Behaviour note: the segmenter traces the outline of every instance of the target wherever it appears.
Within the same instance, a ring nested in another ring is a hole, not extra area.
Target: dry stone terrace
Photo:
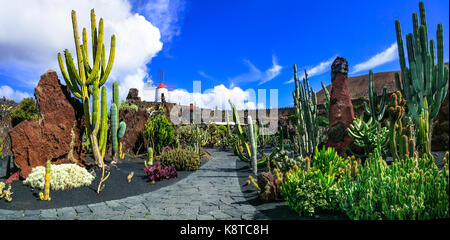
[[[172,185],[147,193],[122,199],[103,202],[99,203],[54,209],[13,211],[0,209],[0,220],[70,220],[74,219],[83,220],[206,220],[249,220],[256,219],[260,220],[269,218],[249,202],[241,188],[236,167],[239,160],[229,152],[212,150],[212,158],[197,171],[193,173],[186,178]],[[277,206],[271,203],[270,206]]]

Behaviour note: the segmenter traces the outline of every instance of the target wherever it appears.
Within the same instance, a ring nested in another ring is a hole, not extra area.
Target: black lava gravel
[[[39,199],[38,194],[41,190],[32,188],[23,184],[22,181],[13,181],[11,190],[13,193],[11,202],[7,202],[3,199],[0,199],[0,209],[15,210],[26,210],[47,209],[67,207],[97,203],[111,200],[115,200],[137,195],[154,191],[158,189],[175,183],[187,177],[192,172],[186,171],[178,171],[179,175],[178,178],[160,180],[153,184],[149,181],[143,169],[145,165],[141,162],[119,162],[116,169],[112,166],[109,178],[104,182],[105,188],[97,195],[97,189],[101,173],[101,169],[96,169],[96,177],[90,186],[77,188],[68,190],[50,191],[51,201],[43,201]],[[130,184],[126,179],[130,172],[134,171],[134,175]],[[202,165],[206,162],[203,160]],[[5,182],[5,179],[0,180]]]

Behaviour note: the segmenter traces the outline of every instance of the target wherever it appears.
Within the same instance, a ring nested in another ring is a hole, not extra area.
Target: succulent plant
[[[199,169],[201,164],[201,160],[198,154],[195,152],[191,150],[179,148],[175,148],[167,151],[164,151],[161,155],[159,159],[160,162],[165,166],[170,166],[175,167],[178,171],[184,170],[191,171],[195,171]]]
[[[316,95],[312,87],[309,86],[308,74],[305,69],[305,77],[303,80],[303,84],[297,76],[297,68],[294,63],[294,69],[295,91],[293,92],[293,96],[295,108],[295,118],[297,130],[297,138],[298,154],[304,156],[311,155],[320,142],[319,129],[319,122],[318,115],[317,102]]]
[[[364,151],[364,155],[361,156],[352,152],[350,148],[346,150],[352,154],[361,158],[367,158],[368,154],[372,152],[377,146],[377,136],[381,138],[381,148],[384,149],[389,141],[388,134],[389,134],[388,130],[384,127],[382,128],[378,128],[378,123],[377,125],[373,120],[371,116],[366,123],[363,118],[356,118],[347,130],[350,137],[353,138],[355,145],[362,148]]]
[[[153,184],[157,181],[164,180],[162,179],[176,178],[178,177],[178,173],[175,168],[171,166],[165,166],[164,168],[161,162],[156,162],[154,166],[148,166],[143,169],[146,174],[146,175]]]
[[[388,166],[382,157],[379,149],[375,149],[373,154],[370,154],[364,165],[359,165],[358,170],[358,176],[354,177],[351,169],[347,168],[342,179],[339,184],[340,194],[339,201],[340,209],[352,219],[381,219],[412,220],[449,218],[449,175],[448,164],[445,164],[442,170],[439,170],[433,160],[426,155],[419,158],[412,158],[407,156],[401,161],[394,161],[391,166]]]
[[[433,123],[436,118],[442,103],[447,95],[449,79],[449,71],[448,67],[444,65],[444,49],[443,28],[442,24],[438,24],[436,33],[437,47],[437,55],[436,57],[434,41],[432,38],[428,43],[428,35],[424,3],[419,1],[420,21],[420,26],[417,13],[412,13],[413,25],[413,33],[406,34],[406,44],[408,56],[409,68],[406,65],[402,34],[399,20],[395,21],[398,51],[402,77],[400,81],[399,73],[395,75],[397,89],[400,91],[406,100],[408,114],[411,116],[414,121],[415,125],[419,125],[420,118],[422,110],[426,108],[424,99],[426,98],[428,102],[429,120],[428,118],[429,132],[429,139],[431,139]],[[435,62],[437,56],[437,63]]]
[[[156,154],[161,154],[163,147],[167,146],[171,144],[174,138],[174,129],[171,122],[167,118],[164,114],[159,114],[149,118],[145,127],[144,134],[147,139],[149,139],[149,144],[153,149]]]
[[[51,169],[51,163],[49,159],[46,163],[45,173],[44,188],[44,193],[40,192],[40,194],[39,196],[41,200],[51,201],[50,194],[50,187]]]
[[[106,81],[111,71],[114,60],[115,52],[115,35],[112,35],[111,40],[108,64],[106,66],[105,49],[103,42],[103,19],[100,19],[99,24],[97,29],[94,9],[91,9],[91,16],[92,47],[93,63],[92,68],[89,64],[88,46],[87,33],[85,28],[83,28],[82,37],[82,44],[80,44],[76,15],[76,11],[72,11],[72,22],[77,60],[78,70],[75,65],[72,56],[66,48],[64,52],[67,69],[64,66],[62,55],[58,52],[58,61],[62,75],[69,89],[74,96],[82,101],[83,105],[84,114],[88,131],[94,158],[98,166],[104,166],[102,152],[106,136],[103,132],[107,130],[103,120],[100,136],[100,141],[98,136],[100,125],[100,98],[99,89]],[[106,103],[102,95],[102,119],[107,115],[104,110]],[[106,89],[101,92],[105,92],[106,97]],[[91,101],[92,103],[92,111],[91,108]]]

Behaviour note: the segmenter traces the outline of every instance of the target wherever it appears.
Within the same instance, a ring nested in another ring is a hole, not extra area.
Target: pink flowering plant
[[[153,184],[155,181],[159,181],[165,179],[176,178],[178,177],[178,173],[175,168],[171,166],[167,166],[163,167],[160,161],[156,162],[155,165],[149,166],[148,166],[143,169],[149,179]]]

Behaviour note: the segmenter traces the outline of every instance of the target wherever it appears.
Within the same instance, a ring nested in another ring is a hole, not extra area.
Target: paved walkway
[[[214,151],[211,160],[206,163],[197,171],[191,174],[186,178],[174,184],[152,192],[117,200],[109,201],[93,204],[53,209],[16,211],[0,209],[0,220],[12,219],[17,220],[23,219],[44,220],[67,220],[71,219],[88,220],[129,220],[142,220],[146,219],[153,220],[237,220],[268,219],[268,217],[259,211],[255,207],[248,203],[239,185],[236,168],[236,158],[227,152]]]

